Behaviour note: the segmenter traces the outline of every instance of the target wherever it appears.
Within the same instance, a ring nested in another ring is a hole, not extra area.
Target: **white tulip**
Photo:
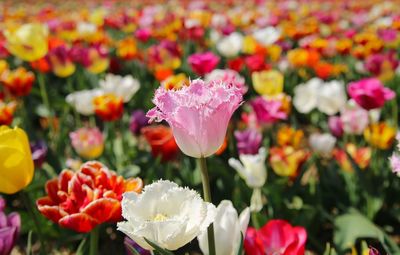
[[[260,211],[263,206],[261,188],[266,182],[267,174],[266,166],[265,162],[266,156],[266,149],[262,147],[256,155],[246,154],[241,154],[239,157],[240,161],[231,157],[228,162],[231,167],[235,169],[238,173],[245,181],[248,186],[253,189],[253,193],[251,199],[251,203],[250,207],[251,211]]]
[[[110,93],[114,94],[123,98],[124,103],[128,102],[139,89],[140,88],[140,84],[138,80],[133,78],[131,75],[122,76],[111,74],[107,74],[104,80],[99,81],[100,88],[101,87],[105,93]]]
[[[325,82],[318,90],[317,106],[318,110],[328,115],[333,115],[339,112],[346,104],[347,98],[343,82],[334,80],[329,82]]]
[[[94,114],[94,107],[93,102],[94,98],[103,94],[104,93],[102,90],[98,89],[94,89],[92,90],[83,90],[74,92],[68,95],[67,94],[66,100],[70,105],[74,107],[77,112],[83,115],[89,115]]]
[[[310,135],[309,139],[309,143],[312,149],[317,153],[321,155],[326,157],[330,156],[334,148],[337,139],[329,133],[317,134],[319,133],[315,133]]]
[[[260,29],[253,32],[253,37],[260,43],[265,46],[268,46],[273,44],[277,41],[278,41],[281,35],[281,31],[273,27],[265,27],[267,28]]]
[[[320,88],[323,84],[322,80],[318,78],[314,78],[305,83],[297,85],[294,89],[294,93],[293,104],[297,110],[301,113],[308,113],[312,111],[313,109],[317,107],[318,99],[318,92]]]
[[[118,229],[124,233],[144,249],[152,250],[152,248],[145,240],[145,238],[155,243],[162,248],[170,250],[175,250],[185,245],[207,229],[207,228],[214,220],[216,212],[216,208],[213,204],[205,202],[196,191],[180,187],[175,183],[169,181],[161,180],[152,184],[145,186],[142,193],[128,192],[123,195],[122,204],[122,215],[127,221],[117,223]]]
[[[227,57],[233,57],[239,54],[243,44],[243,35],[237,32],[234,32],[229,35],[224,37],[217,43],[216,47],[218,51],[222,56]]]
[[[249,208],[245,208],[239,216],[236,210],[233,206],[231,201],[227,200],[223,200],[218,206],[216,216],[213,225],[214,226],[216,254],[221,255],[236,255],[239,249],[242,234],[244,238],[249,221],[250,217],[250,212]],[[204,255],[209,255],[207,232],[205,231],[197,237],[199,244],[200,248]]]
[[[228,162],[231,167],[235,169],[238,173],[245,181],[247,185],[251,188],[261,188],[265,183],[267,177],[267,173],[265,161],[266,157],[266,149],[262,147],[259,150],[258,154],[253,155],[249,154],[241,154],[239,157],[240,161],[234,158],[230,158]]]

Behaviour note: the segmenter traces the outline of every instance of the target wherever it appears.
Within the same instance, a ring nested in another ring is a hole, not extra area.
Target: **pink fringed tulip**
[[[171,127],[178,146],[186,154],[196,158],[207,157],[215,153],[220,147],[223,144],[229,121],[234,111],[238,108],[242,101],[242,95],[241,90],[234,86],[224,83],[212,81],[207,83],[200,79],[191,82],[190,86],[185,86],[179,90],[168,90],[163,87],[157,89],[153,101],[156,107],[150,110],[146,115],[152,120],[160,121],[166,120]]]
[[[395,96],[395,92],[388,88],[384,87],[380,80],[373,78],[363,79],[356,82],[350,83],[348,87],[348,92],[351,97],[355,100],[358,105],[367,110],[379,108],[383,106],[385,102],[394,98]]]
[[[208,73],[215,69],[220,59],[219,57],[211,52],[207,52],[203,53],[199,53],[193,54],[192,55],[188,57],[188,62],[195,73],[200,76],[203,76]]]

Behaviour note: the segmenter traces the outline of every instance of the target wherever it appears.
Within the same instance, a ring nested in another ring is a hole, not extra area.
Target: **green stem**
[[[210,185],[207,167],[206,159],[202,156],[199,160],[201,172],[202,181],[204,196],[204,200],[211,203],[211,194]],[[207,231],[208,236],[209,252],[210,255],[216,255],[215,246],[215,241],[213,224],[210,224]]]
[[[90,236],[90,249],[89,254],[92,255],[96,255],[98,254],[98,250],[99,232],[99,227],[97,226],[91,231]]]
[[[40,88],[40,92],[41,94],[42,100],[45,106],[49,112],[49,120],[50,134],[53,135],[55,130],[53,118],[52,109],[51,109],[49,101],[45,83],[44,77],[42,73],[38,73],[37,77]]]
[[[260,227],[260,224],[258,219],[257,212],[252,212],[251,215],[252,222],[254,227],[257,229],[261,228]]]
[[[36,214],[33,206],[32,203],[33,200],[30,197],[29,193],[22,190],[19,194],[23,203],[25,206],[30,217],[33,221],[35,226],[36,232],[37,232],[40,244],[40,254],[45,254],[45,250],[44,250],[46,246],[44,241],[42,232],[40,227],[40,223]]]

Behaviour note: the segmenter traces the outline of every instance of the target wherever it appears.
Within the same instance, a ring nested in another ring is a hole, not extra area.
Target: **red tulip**
[[[271,220],[259,230],[251,227],[248,228],[244,242],[244,247],[246,254],[259,255],[303,255],[305,251],[305,245],[307,237],[306,230],[302,227],[294,227],[284,220]]]
[[[105,222],[115,222],[121,220],[121,207],[120,203],[123,193],[129,191],[140,192],[143,185],[141,178],[133,178],[125,180],[122,176],[118,176],[115,172],[108,169],[102,164],[96,161],[91,161],[82,165],[80,169],[76,172],[69,170],[64,170],[60,173],[59,178],[51,180],[46,183],[46,191],[48,196],[38,199],[36,203],[39,210],[44,216],[63,227],[71,229],[80,232],[89,232],[98,225]]]
[[[141,132],[144,136],[151,147],[153,156],[156,157],[160,155],[162,161],[166,161],[174,159],[177,155],[178,151],[178,147],[172,133],[172,131],[169,127],[162,125],[156,126],[150,126],[142,128]]]

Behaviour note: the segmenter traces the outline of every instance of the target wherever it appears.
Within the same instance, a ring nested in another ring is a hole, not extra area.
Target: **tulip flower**
[[[129,128],[133,135],[138,135],[143,127],[147,126],[149,121],[149,118],[147,118],[145,112],[142,110],[136,110],[131,113]]]
[[[315,133],[310,135],[309,139],[309,143],[313,151],[321,155],[321,156],[328,157],[330,156],[333,150],[336,143],[336,138],[330,134],[329,133],[317,134],[319,133]]]
[[[236,210],[233,206],[231,201],[227,200],[221,201],[216,210],[216,216],[214,222],[213,222],[216,239],[216,254],[221,255],[236,255],[238,252],[242,235],[245,236],[246,230],[249,222],[250,216],[250,212],[249,208],[244,209],[239,216]],[[197,237],[201,251],[206,255],[209,254],[208,250],[208,246],[207,233],[203,232]]]
[[[235,130],[234,135],[237,141],[237,147],[239,154],[257,154],[261,145],[262,141],[262,135],[257,131],[253,129],[246,129],[248,130],[240,131],[236,131]]]
[[[28,71],[23,67],[18,67],[18,68],[12,71],[6,71],[1,74],[0,79],[7,91],[8,91],[13,95],[17,97],[25,96],[29,94],[32,88],[35,78],[34,74],[32,72]]]
[[[234,57],[238,55],[242,48],[243,42],[243,35],[237,32],[234,32],[223,38],[218,42],[217,43],[216,47],[221,56],[228,57]]]
[[[347,98],[343,82],[335,80],[331,80],[333,81],[326,82],[319,88],[318,92],[317,105],[317,109],[322,112],[328,115],[333,115],[339,112],[345,105],[347,101]]]
[[[108,169],[99,162],[91,161],[82,165],[80,169],[76,172],[69,170],[63,170],[60,174],[58,178],[51,180],[46,183],[46,197],[39,198],[36,202],[39,211],[47,218],[63,227],[82,233],[89,232],[98,225],[107,222],[115,222],[121,219],[121,202],[123,193],[131,191],[140,192],[143,184],[141,178],[132,178],[125,180],[122,176],[118,176],[115,172]]]
[[[270,149],[270,156],[269,160],[271,167],[277,175],[281,176],[296,177],[302,164],[305,162],[308,157],[308,153],[303,150],[296,150],[290,146],[286,146],[282,147],[274,147]]]
[[[6,103],[0,99],[0,126],[5,125],[9,125],[11,124],[13,120],[13,116],[17,106],[15,102]]]
[[[396,133],[396,129],[390,126],[383,122],[381,123],[376,123],[372,124],[367,128],[364,131],[364,136],[365,140],[371,144],[371,145],[380,149],[385,150],[391,147],[392,144],[395,139]]]
[[[290,146],[294,148],[295,149],[297,149],[301,147],[303,143],[304,133],[301,129],[297,130],[287,125],[280,127],[277,134],[277,141],[278,145],[283,147],[286,146]]]
[[[378,79],[374,78],[368,78],[353,82],[348,85],[348,92],[351,97],[358,105],[367,110],[369,110],[383,107],[386,101],[391,100],[396,96],[395,92],[388,88],[384,87],[382,83]]]
[[[297,111],[301,113],[308,113],[310,112],[317,107],[318,101],[318,91],[323,84],[323,81],[318,78],[314,78],[305,83],[297,85],[294,89],[294,93],[293,104]]]
[[[152,151],[152,155],[155,157],[160,156],[162,161],[167,161],[175,159],[178,153],[178,147],[175,140],[173,136],[172,130],[168,127],[163,125],[159,125],[157,126],[151,126],[143,128],[141,132],[151,147]]]
[[[253,194],[251,198],[251,211],[259,211],[263,208],[262,199],[261,188],[265,183],[267,176],[266,164],[265,161],[267,153],[265,148],[261,147],[256,155],[247,154],[243,154],[239,155],[240,161],[231,157],[228,162],[231,167],[235,169],[238,173],[246,182],[249,187],[253,189]]]
[[[90,115],[94,114],[95,110],[95,106],[94,106],[93,102],[95,98],[102,95],[103,91],[99,89],[94,89],[92,90],[83,90],[74,92],[68,95],[67,96],[65,101],[73,107],[74,107],[77,112],[83,115],[89,116]]]
[[[261,95],[272,96],[282,93],[283,89],[284,79],[283,75],[278,71],[274,70],[265,70],[263,71],[257,72],[253,72],[251,77],[252,77],[253,86],[256,92]]]
[[[115,94],[114,94],[109,93],[98,96],[96,96],[93,100],[94,110],[97,116],[98,116],[104,121],[115,121],[121,118],[123,113],[123,98],[120,96],[115,95]]]
[[[343,129],[343,125],[341,121],[340,117],[336,116],[330,116],[328,120],[328,126],[330,131],[334,136],[339,138],[340,137],[342,136],[344,131]]]
[[[104,140],[103,135],[99,129],[96,127],[94,128],[81,128],[75,131],[70,133],[69,136],[71,140],[71,144],[74,149],[78,155],[86,159],[94,159],[99,157],[103,153],[104,147]]]
[[[260,96],[251,101],[250,103],[255,113],[257,118],[257,122],[260,124],[272,124],[281,120],[285,120],[288,116],[286,112],[283,111],[282,106],[282,102],[276,99],[266,99]]]
[[[344,150],[342,149],[336,149],[332,152],[334,157],[337,161],[342,169],[348,172],[353,172],[354,170],[350,161],[347,155],[348,154],[350,155],[352,159],[357,165],[360,169],[365,169],[369,164],[371,159],[372,151],[371,153],[371,148],[367,147],[359,147],[357,148],[355,144],[351,144],[349,143],[350,144],[346,144]]]
[[[185,86],[189,85],[189,81],[185,74],[183,73],[179,73],[179,74],[167,76],[169,77],[165,79],[161,82],[161,85],[167,89],[179,89]]]
[[[16,243],[20,232],[21,226],[21,221],[19,213],[14,212],[8,215],[6,215],[4,211],[5,207],[5,200],[0,196],[0,255],[6,255],[11,254],[11,251]]]
[[[76,67],[72,60],[70,50],[63,44],[60,45],[50,50],[48,56],[49,61],[51,65],[51,68],[53,72],[56,76],[64,78],[70,76],[75,72],[76,68]]]
[[[246,254],[259,255],[271,254],[294,255],[299,255],[304,254],[307,237],[307,231],[302,227],[298,226],[294,227],[284,220],[271,220],[259,230],[251,227],[248,228],[244,242],[244,247]]]
[[[13,194],[25,188],[32,180],[34,172],[34,164],[32,157],[28,138],[25,132],[19,128],[14,128],[12,129],[6,126],[0,126],[0,175],[2,176],[0,179],[0,193]]]
[[[107,74],[104,80],[100,80],[99,84],[101,89],[106,93],[110,93],[120,97],[122,97],[124,103],[128,103],[131,99],[139,89],[140,88],[140,84],[138,80],[133,78],[131,75],[122,76],[110,74]]]
[[[124,233],[143,248],[150,250],[154,249],[143,239],[145,238],[153,242],[163,249],[176,250],[188,243],[201,233],[205,231],[210,224],[214,221],[216,214],[216,207],[210,203],[204,201],[196,191],[180,187],[175,183],[168,181],[161,180],[146,186],[141,194],[133,192],[128,192],[123,195],[122,204],[122,215],[127,220],[117,223],[118,230]]]
[[[30,143],[30,148],[32,152],[32,158],[34,162],[35,167],[40,168],[43,164],[46,158],[48,150],[48,148],[45,142],[43,141],[37,141],[39,142]]]
[[[355,102],[351,100],[350,99],[348,103],[341,111],[340,120],[342,124],[343,130],[345,133],[350,134],[358,134],[356,135],[362,134],[365,129],[368,125],[369,121],[369,117],[368,112],[369,111],[365,110],[354,103]]]
[[[220,148],[224,141],[229,121],[233,113],[239,106],[242,101],[242,94],[240,90],[225,83],[213,82],[207,83],[199,79],[191,82],[190,86],[177,90],[167,90],[162,87],[158,88],[155,94],[153,101],[156,106],[146,114],[152,120],[160,121],[166,120],[171,127],[176,141],[180,149],[186,154],[192,157],[198,158],[207,157],[213,154]]]
[[[220,60],[218,56],[217,56],[211,52],[207,52],[203,53],[199,53],[193,54],[192,55],[188,57],[188,62],[192,69],[197,75],[202,76],[203,76],[208,73],[215,69]]]
[[[34,61],[39,59],[43,57],[47,54],[48,48],[48,44],[47,39],[48,31],[46,27],[40,24],[32,23],[21,25],[17,30],[13,31],[6,30],[4,34],[7,40],[7,48],[12,54],[25,61]]]

